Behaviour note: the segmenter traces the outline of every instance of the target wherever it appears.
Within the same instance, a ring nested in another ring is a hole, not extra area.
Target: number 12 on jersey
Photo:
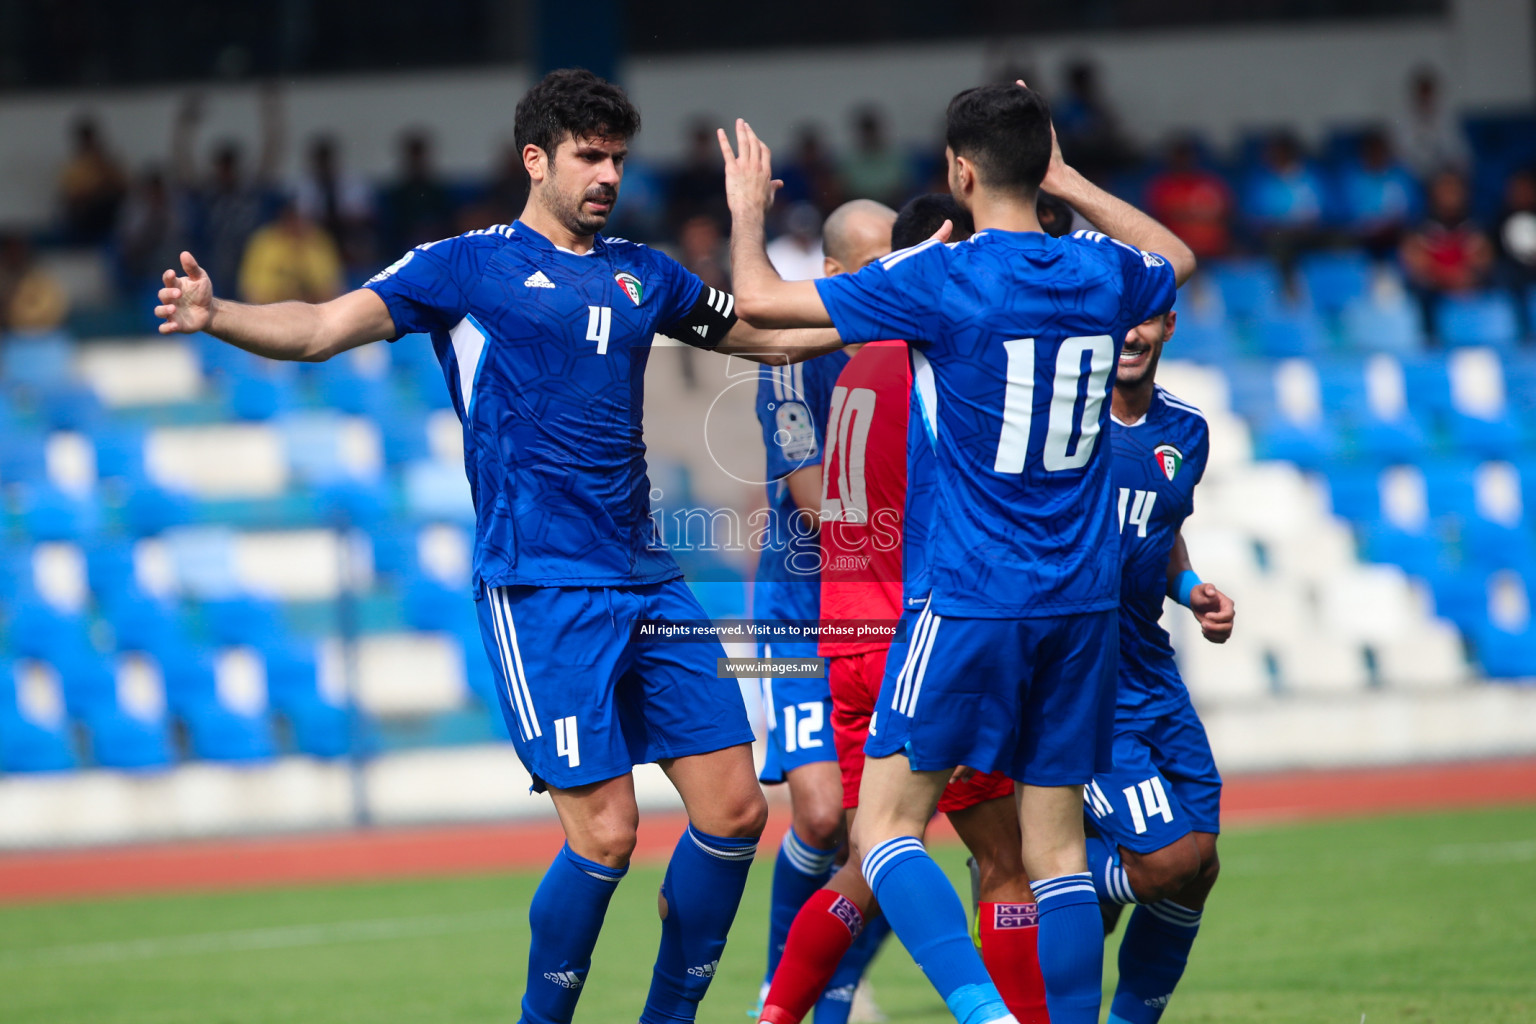
[[[1091,459],[1099,432],[1099,416],[1104,398],[1104,389],[1114,365],[1114,341],[1109,335],[1066,338],[1057,350],[1043,453],[1044,470],[1051,472],[1083,468]],[[1018,474],[1024,470],[1032,425],[1035,387],[1036,339],[1030,338],[1006,341],[1007,369],[1001,432],[993,468],[998,473]]]

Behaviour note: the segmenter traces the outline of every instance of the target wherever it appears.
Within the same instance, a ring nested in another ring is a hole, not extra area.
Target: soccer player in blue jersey
[[[1176,287],[1195,269],[1191,251],[1159,223],[1094,186],[1062,161],[1044,99],[1020,84],[967,89],[952,100],[946,114],[950,191],[972,214],[978,232],[955,247],[934,240],[894,253],[857,273],[814,283],[780,281],[763,252],[763,214],[775,188],[768,152],[746,123],[737,121],[736,153],[720,132],[733,219],[732,260],[740,312],[758,326],[836,326],[849,341],[900,336],[925,357],[933,374],[938,500],[931,541],[930,597],[902,665],[888,674],[870,737],[853,839],[865,876],[894,929],[962,1024],[1012,1021],[968,936],[964,907],[919,839],[955,766],[1003,771],[1017,781],[1023,860],[1038,904],[1040,962],[1053,1024],[1097,1024],[1103,949],[1102,924],[1085,857],[1082,792],[1096,770],[1109,770],[1115,674],[1119,562],[1108,462],[1102,451],[1114,367],[1129,328],[1172,307]],[[1041,187],[1064,200],[1102,230],[1056,239],[1041,232],[1035,205]]]
[[[1207,737],[1179,674],[1167,633],[1159,625],[1166,595],[1191,609],[1208,641],[1225,643],[1234,627],[1234,603],[1212,584],[1201,582],[1191,565],[1180,529],[1193,508],[1193,492],[1203,475],[1209,450],[1208,428],[1202,413],[1154,383],[1164,344],[1174,333],[1177,313],[1170,311],[1133,327],[1121,351],[1112,401],[1112,476],[1122,555],[1118,684],[1115,708],[1114,769],[1096,775],[1086,789],[1085,804],[1094,832],[1088,837],[1089,865],[1101,904],[1117,916],[1122,904],[1136,903],[1119,949],[1119,978],[1109,1018],[1110,1024],[1156,1024],[1183,971],[1219,867],[1216,850],[1221,784]]]
[[[428,333],[463,428],[465,460],[477,516],[473,576],[482,634],[498,679],[498,702],[518,753],[540,789],[548,789],[568,838],[530,903],[530,962],[521,1015],[526,1024],[571,1021],[610,896],[627,869],[639,821],[631,768],[659,762],[684,800],[691,824],[677,844],[661,890],[662,939],[641,1022],[691,1021],[717,967],[767,813],[749,752],[752,734],[737,684],[715,679],[719,643],[655,644],[630,640],[642,620],[706,618],[652,529],[641,426],[644,367],[657,332],[700,347],[783,363],[834,351],[841,345],[833,331],[764,332],[737,321],[732,300],[651,248],[599,235],[618,196],[629,138],[639,129],[639,114],[621,90],[586,71],[560,70],[547,75],[516,105],[515,134],[532,185],[519,221],[416,247],[360,289],[323,304],[244,305],[214,296],[212,283],[190,253],[181,254],[182,274],[166,270],[157,313],[162,333],[203,331],[268,358],[319,361],[371,341]]]
[[[799,363],[768,367],[759,376],[756,409],[766,448],[768,523],[753,588],[753,616],[760,622],[820,619],[821,552],[818,540],[827,424],[834,386],[851,353],[838,351]],[[824,673],[816,678],[764,678],[762,692],[768,728],[766,760],[759,779],[768,784],[788,784],[793,817],[775,862],[770,904],[767,968],[760,994],[768,992],[792,922],[806,899],[827,881],[843,838],[843,788],[833,736],[830,685]],[[823,227],[824,273],[829,276],[856,271],[890,251],[891,229],[897,214],[881,203],[860,199],[842,204],[829,215]],[[762,657],[816,659],[819,646],[814,638],[810,642],[776,641],[760,644]],[[851,1001],[831,1002],[817,1011],[824,1024],[838,1024],[832,1017],[847,1011]]]

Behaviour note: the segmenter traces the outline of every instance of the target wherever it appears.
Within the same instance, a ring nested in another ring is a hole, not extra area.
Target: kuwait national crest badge
[[[1161,444],[1156,447],[1153,453],[1159,467],[1170,482],[1174,479],[1184,460],[1183,454],[1174,446],[1167,444]]]
[[[616,282],[636,306],[640,305],[643,295],[643,286],[641,281],[633,275],[627,272],[621,271],[615,275]]]

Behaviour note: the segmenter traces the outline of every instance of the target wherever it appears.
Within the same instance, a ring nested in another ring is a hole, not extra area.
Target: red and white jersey
[[[897,620],[902,609],[903,540],[902,523],[907,481],[907,447],[911,376],[907,345],[903,340],[866,343],[842,370],[834,388],[828,417],[823,472],[821,543],[823,558],[821,578],[821,620],[828,625],[850,620]],[[878,651],[889,641],[824,639],[818,645],[822,657]]]

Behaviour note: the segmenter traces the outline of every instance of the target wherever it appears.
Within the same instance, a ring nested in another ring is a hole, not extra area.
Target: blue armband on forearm
[[[1173,595],[1179,604],[1188,607],[1193,589],[1201,584],[1201,580],[1193,570],[1185,570],[1179,574],[1175,582]]]

